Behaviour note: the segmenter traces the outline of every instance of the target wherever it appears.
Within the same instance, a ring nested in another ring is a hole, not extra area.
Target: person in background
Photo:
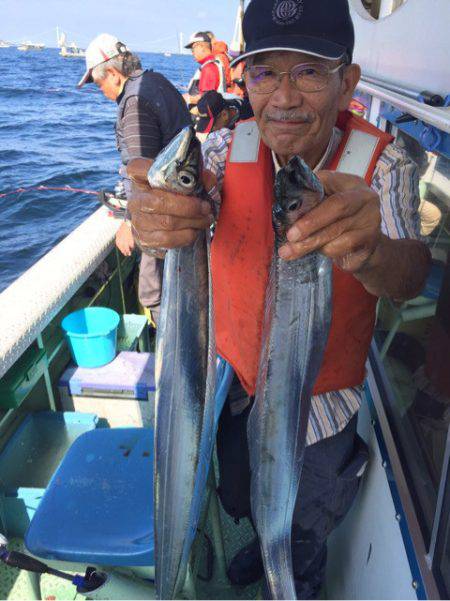
[[[231,84],[229,92],[235,95],[249,98],[246,94],[244,78],[245,61],[241,61],[234,66],[230,66],[230,72]]]
[[[198,103],[194,113],[198,118],[196,125],[197,132],[204,134],[209,134],[224,129],[228,131],[232,130],[240,117],[238,105],[232,100],[227,100],[218,92],[211,90],[203,95]]]
[[[220,92],[226,92],[226,79],[224,69],[220,60],[214,57],[212,49],[212,45],[209,36],[204,32],[196,32],[191,37],[188,44],[184,47],[191,50],[194,58],[199,63],[199,67],[190,82],[188,88],[188,92],[184,96],[186,103],[190,106],[196,105],[204,93],[210,90],[216,90]]]
[[[105,97],[117,103],[118,107],[115,127],[117,146],[121,156],[122,165],[120,171],[124,181],[125,193],[128,199],[131,193],[131,183],[126,174],[126,167],[129,161],[135,158],[148,159],[148,168],[156,156],[183,127],[191,124],[191,118],[182,97],[173,85],[161,74],[148,70],[143,70],[138,56],[134,54],[115,36],[108,34],[101,34],[90,43],[86,51],[86,71],[78,84],[79,88],[88,83],[95,83]],[[161,293],[163,261],[143,253],[141,260],[139,274],[139,299],[148,316],[155,325],[158,318]],[[129,256],[133,252],[135,244],[131,229],[131,223],[127,216],[116,234],[116,245],[125,256]]]
[[[232,92],[232,85],[230,65],[230,59],[228,53],[228,46],[224,41],[220,41],[215,37],[214,33],[210,31],[204,32],[209,36],[212,46],[212,50],[214,57],[220,61],[223,67],[225,75],[226,91],[230,93]]]

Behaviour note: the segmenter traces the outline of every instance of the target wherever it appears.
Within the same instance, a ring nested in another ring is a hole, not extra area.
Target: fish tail
[[[283,600],[287,600],[296,599],[295,583],[292,576],[293,572],[291,544],[291,528],[287,528],[288,535],[265,544],[262,553],[265,572],[272,599]]]

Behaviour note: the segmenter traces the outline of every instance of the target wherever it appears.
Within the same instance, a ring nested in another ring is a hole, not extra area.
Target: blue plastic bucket
[[[112,361],[116,357],[117,333],[120,317],[118,313],[112,309],[100,307],[89,307],[70,314],[63,319],[61,326],[65,332],[69,347],[73,358],[76,364],[81,367],[99,367]]]

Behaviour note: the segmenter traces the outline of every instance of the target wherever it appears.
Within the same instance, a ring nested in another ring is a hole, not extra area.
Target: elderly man
[[[126,196],[130,197],[131,185],[126,175],[126,167],[129,161],[135,158],[146,158],[148,167],[159,152],[182,128],[191,123],[191,119],[182,97],[172,84],[161,74],[148,70],[142,70],[140,59],[129,51],[127,47],[114,36],[107,34],[101,34],[92,41],[86,51],[86,72],[77,87],[81,87],[87,83],[96,83],[106,98],[116,102],[118,106],[116,125],[116,139],[122,162],[121,174],[124,178]],[[151,313],[150,317],[153,323],[157,322],[160,300],[163,262],[155,257],[144,254],[141,259],[139,279],[139,298],[142,305]],[[129,219],[125,219],[116,236],[117,247],[124,255],[129,256],[135,247]]]
[[[274,173],[298,154],[315,170],[325,189],[326,199],[289,228],[287,243],[278,252],[287,262],[317,250],[333,260],[333,320],[325,356],[312,399],[305,458],[294,515],[292,538],[293,568],[298,598],[317,598],[325,575],[327,537],[351,507],[367,457],[367,450],[356,434],[356,416],[361,403],[364,368],[373,331],[377,297],[384,296],[400,301],[418,295],[424,283],[430,259],[426,246],[419,240],[417,167],[388,135],[346,111],[360,76],[360,67],[352,63],[354,33],[347,0],[252,0],[243,18],[246,53],[237,60],[246,60],[245,81],[256,120],[237,125],[230,150],[211,147],[212,139],[204,144],[205,167],[221,194],[214,199],[221,205],[212,246],[212,262],[218,353],[232,365],[236,375],[220,420],[217,443],[220,472],[220,497],[225,510],[236,519],[251,515],[249,485],[250,479],[247,440],[247,418],[252,406],[260,346],[265,290],[273,247],[270,227]],[[207,202],[149,190],[133,197],[131,208],[133,223],[148,246],[170,248],[191,244],[199,229],[209,227],[211,219]],[[257,540],[236,555],[228,571],[234,583],[247,584],[263,575]]]

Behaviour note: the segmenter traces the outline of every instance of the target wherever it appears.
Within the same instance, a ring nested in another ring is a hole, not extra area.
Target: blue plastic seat
[[[105,566],[154,566],[153,481],[153,430],[148,428],[95,429],[79,437],[70,448],[49,484],[44,496],[28,529],[25,540],[28,550],[39,558]]]
[[[434,300],[438,300],[444,277],[445,267],[442,263],[437,262],[433,262],[431,266],[430,272],[427,278],[426,283],[421,295],[427,298]]]

